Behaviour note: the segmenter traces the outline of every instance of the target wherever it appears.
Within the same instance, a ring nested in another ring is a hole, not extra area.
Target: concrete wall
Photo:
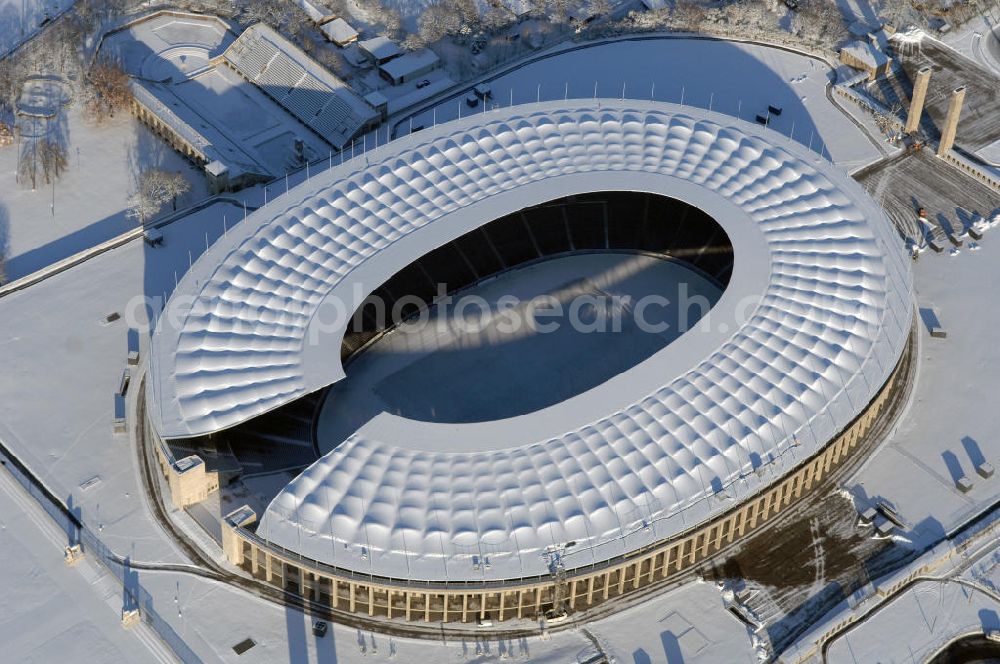
[[[169,487],[171,500],[179,509],[202,501],[219,488],[219,476],[217,472],[207,471],[203,460],[195,455],[188,456],[178,460],[173,458],[164,448],[163,443],[154,444],[161,471],[166,479]]]

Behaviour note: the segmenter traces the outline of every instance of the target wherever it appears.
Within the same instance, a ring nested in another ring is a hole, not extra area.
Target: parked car
[[[467,95],[465,100],[467,105],[470,107],[476,107],[479,103],[479,98],[473,92]]]
[[[416,88],[420,89],[430,85],[430,80],[428,79],[423,79],[416,84]]]

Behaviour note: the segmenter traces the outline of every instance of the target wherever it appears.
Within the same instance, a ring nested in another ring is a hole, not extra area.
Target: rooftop
[[[373,38],[367,39],[359,42],[359,47],[363,50],[379,60],[400,56],[403,52],[402,48],[394,41],[384,36],[378,36]]]
[[[434,52],[429,49],[420,49],[422,50],[407,53],[380,66],[384,72],[394,79],[402,78],[427,67],[433,67],[439,62],[439,58]]]
[[[888,56],[870,43],[863,41],[855,41],[843,47],[843,51],[848,53],[868,66],[874,68],[887,64],[891,60]]]
[[[735,272],[712,317],[734,325],[688,335],[604,384],[540,411],[499,421],[451,425],[417,422],[385,413],[306,470],[275,499],[261,520],[259,535],[320,561],[359,571],[429,579],[467,578],[473,555],[491,554],[490,579],[547,573],[546,546],[577,541],[566,566],[603,560],[669,536],[729,507],[725,491],[754,492],[772,478],[755,470],[768,464],[778,476],[821,447],[858,413],[888,376],[911,328],[909,268],[884,214],[853,181],[800,145],[712,112],[646,102],[602,100],[599,108],[586,102],[554,102],[509,109],[431,128],[369,154],[370,167],[337,167],[259,210],[206,253],[184,277],[175,294],[195,296],[199,308],[175,330],[161,320],[154,337],[152,366],[158,429],[167,437],[194,435],[230,426],[341,379],[339,330],[319,327],[315,313],[333,301],[354,302],[354,284],[376,284],[420,255],[502,214],[575,192],[634,187],[688,201],[719,221],[731,239],[737,257]],[[747,298],[761,298],[748,322],[737,323],[736,306]],[[558,149],[538,150],[551,141]]]
[[[348,23],[343,19],[338,17],[321,25],[320,30],[330,40],[341,45],[357,39],[359,33]]]

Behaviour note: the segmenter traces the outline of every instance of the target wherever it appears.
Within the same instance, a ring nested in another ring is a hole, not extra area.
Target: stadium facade
[[[716,324],[690,332],[614,379],[539,411],[490,422],[435,424],[383,413],[312,464],[276,496],[262,516],[245,509],[231,513],[223,530],[225,555],[252,575],[338,608],[416,620],[502,619],[589,606],[687,568],[756,529],[802,497],[851,452],[878,421],[894,388],[914,317],[908,260],[883,212],[852,180],[807,148],[760,127],[707,111],[660,103],[604,100],[543,103],[497,110],[422,131],[312,179],[254,213],[209,249],[174,291],[193,304],[177,326],[161,317],[154,335],[147,394],[151,425],[164,440],[209,434],[242,423],[345,378],[343,361],[381,329],[349,329],[350,317],[323,315],[330,308],[354,312],[372,295],[432,297],[407,271],[419,259],[441,271],[425,279],[462,285],[541,256],[588,250],[629,249],[677,257],[726,288],[711,313]],[[556,234],[529,209],[554,202],[576,220]],[[590,221],[564,210],[597,194],[608,212]],[[616,224],[643,208],[642,223]]]

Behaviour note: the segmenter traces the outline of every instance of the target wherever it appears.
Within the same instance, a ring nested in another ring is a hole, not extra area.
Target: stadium
[[[246,574],[330,608],[405,620],[464,622],[561,615],[620,596],[686,570],[757,530],[797,501],[852,452],[877,422],[897,385],[914,318],[909,262],[885,214],[853,181],[817,154],[769,130],[701,109],[629,100],[569,100],[496,109],[408,135],[311,179],[256,211],[214,244],[181,279],[155,329],[145,394],[147,418],[175,505],[193,502],[221,483],[201,457],[177,453],[225,436],[237,460],[245,433],[264,422],[281,430],[269,446],[256,445],[254,463],[288,467],[308,448],[316,453],[260,509],[247,505],[223,515],[222,542],[226,558]],[[640,302],[661,294],[656,332],[642,331],[629,314],[616,333],[590,334],[566,326],[546,335],[529,326],[506,331],[495,316],[472,326],[428,325],[469,318],[442,306],[440,295],[475,295],[490,314],[504,296],[566,304],[585,299],[581,318],[599,323],[605,296],[618,296],[615,312],[636,313]],[[698,305],[695,317],[676,303],[680,287]]]

